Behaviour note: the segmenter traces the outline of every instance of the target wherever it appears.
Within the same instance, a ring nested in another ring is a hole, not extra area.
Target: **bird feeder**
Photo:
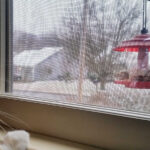
[[[126,86],[124,87],[133,88],[146,89],[150,89],[150,70],[148,64],[149,66],[149,61],[150,43],[150,34],[148,34],[148,30],[146,29],[147,15],[147,0],[143,0],[143,29],[141,30],[141,34],[136,36],[132,39],[130,40],[124,41],[119,45],[115,48],[112,50],[119,52],[134,52],[138,53],[137,58],[137,65],[136,70],[135,70],[131,73],[132,72],[124,71],[120,72],[118,76],[119,78],[120,79],[114,82],[117,84],[121,84]]]

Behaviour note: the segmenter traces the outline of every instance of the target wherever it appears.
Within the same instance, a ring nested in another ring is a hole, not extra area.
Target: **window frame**
[[[12,70],[13,64],[13,52],[12,48],[13,40],[12,36],[13,30],[13,9],[12,5],[13,1],[11,0],[0,0],[0,69],[0,93],[12,92],[12,84],[13,74]]]
[[[5,17],[6,13],[6,1],[4,0],[0,0],[0,91],[1,93],[5,93],[5,55],[6,43],[5,45],[6,41],[6,31],[5,33],[6,29],[6,15]]]
[[[103,120],[107,125],[112,122],[118,129],[118,135],[121,135],[123,131],[128,128],[122,127],[117,126],[121,122],[127,121],[132,126],[130,129],[138,128],[138,123],[136,126],[136,122],[141,124],[140,128],[141,138],[141,144],[145,143],[144,141],[144,137],[146,135],[146,131],[149,127],[150,130],[150,114],[145,113],[128,111],[109,108],[99,107],[95,106],[91,106],[84,104],[68,103],[60,102],[62,101],[57,102],[54,100],[36,99],[14,96],[6,92],[10,92],[13,87],[9,85],[12,83],[12,71],[10,71],[12,67],[12,50],[11,52],[12,37],[8,39],[12,33],[12,0],[0,0],[0,35],[1,33],[0,40],[0,92],[2,93],[0,96],[0,102],[1,100],[0,107],[1,109],[7,112],[11,112],[13,114],[17,116],[19,108],[15,108],[14,106],[17,102],[21,106],[25,114],[31,115],[25,111],[28,110],[28,106],[30,107],[30,111],[33,107],[34,115],[38,112],[37,106],[45,107],[45,111],[49,114],[53,114],[57,118],[61,111],[65,112],[65,115],[68,111],[72,114],[76,113],[75,114],[77,120],[80,121],[80,113],[85,114],[86,118],[85,117],[85,122],[78,122],[79,125],[85,124],[85,131],[86,129],[87,134],[90,133],[89,129],[95,132],[100,128],[96,128],[91,124],[91,129],[88,127],[86,127],[86,124],[88,124],[88,118],[92,121],[92,117],[96,117],[95,118],[94,122],[100,125]],[[36,128],[37,125],[33,123],[35,121],[32,119],[30,119],[25,115],[21,118],[29,123],[34,124],[34,128],[31,131],[54,136],[61,138],[65,137],[64,138],[68,140],[73,140],[77,142],[88,144],[96,146],[100,146],[104,144],[98,143],[99,139],[98,138],[102,139],[101,135],[97,136],[96,143],[93,141],[88,141],[88,139],[84,140],[84,138],[80,136],[80,131],[76,134],[81,138],[76,139],[74,133],[69,133],[73,135],[71,139],[66,135],[58,136],[59,132],[63,134],[62,130],[58,130],[56,134],[52,132],[53,128],[51,127],[47,128],[48,133],[44,132],[41,124],[41,128]],[[39,118],[39,122],[50,120],[48,116],[43,118]],[[124,142],[120,141],[122,146],[130,142],[130,139]],[[68,114],[67,116],[67,120],[72,120],[72,116]],[[54,110],[60,111],[59,114],[57,112],[56,114],[51,111],[54,107]],[[107,136],[105,136],[104,139],[106,146],[107,144]],[[72,130],[78,130],[78,127],[73,126]],[[19,127],[19,125],[11,123],[14,126]],[[144,134],[142,136],[142,127],[143,127]],[[57,127],[61,126],[61,124],[56,124]],[[108,128],[103,127],[104,130],[107,130]],[[145,124],[148,128],[144,129]],[[69,129],[66,128],[65,131],[67,132]],[[95,138],[92,134],[91,138]],[[124,138],[128,138],[126,134]],[[11,108],[10,102],[13,106]],[[24,104],[28,104],[25,107]],[[42,111],[41,114],[45,114]],[[9,81],[10,82],[6,82],[6,80]],[[61,119],[59,117],[60,121],[61,123]],[[126,131],[129,133],[131,131]],[[111,144],[113,147],[113,142]],[[112,121],[118,120],[115,122]],[[88,134],[89,138],[91,137]],[[6,55],[7,52],[7,57]]]
[[[0,50],[0,91],[1,95],[0,97],[7,98],[18,99],[18,100],[22,99],[24,101],[30,101],[37,102],[43,104],[54,105],[66,107],[73,108],[81,110],[86,110],[94,112],[98,112],[103,113],[132,118],[140,119],[145,120],[149,120],[150,122],[150,114],[149,114],[142,112],[138,112],[123,110],[121,110],[113,108],[104,107],[85,104],[77,103],[72,103],[60,102],[62,101],[56,102],[55,100],[51,99],[48,100],[35,98],[27,97],[29,98],[23,97],[21,97],[10,94],[12,92],[13,80],[13,70],[12,72],[13,66],[13,50],[12,46],[13,42],[13,0],[0,0],[1,7],[0,8],[1,15],[0,16],[0,31],[1,35],[0,42],[1,49]]]
[[[6,18],[5,21],[6,19],[6,28],[5,32],[6,40],[5,58],[5,93],[12,92],[13,86],[13,0],[5,0],[6,5],[5,9],[6,8],[5,14]]]
[[[88,110],[88,111],[104,113],[109,114],[114,114],[114,115],[126,117],[139,119],[146,120],[150,120],[150,114],[140,112],[136,112],[132,111],[122,110],[111,108],[102,107],[98,106],[94,106],[94,105],[89,107],[89,105],[87,104],[73,103],[59,102],[61,101],[57,102],[54,100],[48,100],[42,99],[40,100],[36,98],[29,98],[31,97],[26,98],[17,96],[10,94],[12,90],[13,74],[13,70],[12,72],[13,66],[13,50],[12,46],[13,42],[13,6],[13,0],[0,0],[0,14],[1,12],[0,19],[0,91],[1,95],[0,97],[5,98],[10,98],[14,99],[15,98],[20,100],[21,99],[24,101],[30,101],[47,104],[55,105],[72,108],[83,110]]]
[[[9,98],[16,99],[20,100],[21,99],[24,101],[33,101],[43,104],[54,105],[66,107],[73,108],[81,110],[86,110],[94,112],[98,112],[103,113],[132,118],[140,119],[145,120],[149,120],[150,122],[150,114],[140,112],[136,112],[132,111],[122,110],[111,108],[102,107],[98,106],[94,106],[94,105],[89,107],[89,105],[87,104],[73,103],[70,104],[65,102],[57,102],[54,100],[48,100],[42,99],[40,100],[36,98],[29,98],[31,97],[26,98],[13,95],[9,94],[12,90],[13,70],[12,72],[13,64],[13,47],[12,49],[13,40],[13,0],[0,0],[0,13],[1,11],[0,20],[0,46],[0,89],[1,97],[4,98]]]

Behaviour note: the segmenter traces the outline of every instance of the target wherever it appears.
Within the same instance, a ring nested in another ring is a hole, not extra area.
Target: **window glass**
[[[131,39],[140,34],[142,27],[142,1],[136,0],[106,0],[62,0],[13,0],[13,95],[35,97],[48,100],[47,99],[72,103],[79,103],[97,106],[103,106],[105,107],[144,112],[150,112],[150,88],[127,87],[124,82],[122,85],[122,80],[126,79],[129,80],[136,76],[143,76],[146,74],[150,79],[150,69],[137,71],[138,63],[138,52],[117,52],[113,50],[116,47],[123,41]],[[149,15],[147,27],[150,29]],[[148,3],[148,12],[150,11],[149,2]],[[149,59],[148,53],[146,58]]]

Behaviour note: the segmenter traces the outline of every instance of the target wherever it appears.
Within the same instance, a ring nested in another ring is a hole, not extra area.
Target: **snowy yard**
[[[66,94],[77,95],[78,93],[78,83],[77,79],[76,81],[69,82],[54,80],[50,80],[52,81],[41,81],[26,83],[20,83],[18,82],[14,83],[14,85],[13,89],[16,90],[21,90],[19,89],[26,91],[32,91],[41,92],[62,94]],[[94,84],[88,80],[85,80],[83,86],[83,95],[86,96],[91,96],[96,89]]]
[[[106,90],[104,91],[98,90],[100,91],[96,92],[96,88],[94,84],[88,80],[84,80],[83,87],[83,92],[84,98],[82,102],[83,103],[94,105],[104,106],[122,109],[129,110],[131,110],[143,112],[150,112],[150,90],[140,89],[134,89],[126,88],[122,85],[117,85],[113,83],[110,83],[106,84]],[[22,91],[26,91],[26,93],[31,92],[30,97],[32,93],[36,93],[34,92],[40,93],[41,96],[45,94],[46,95],[50,97],[50,95],[53,99],[55,94],[56,96],[56,100],[58,96],[64,101],[69,99],[71,98],[66,96],[72,96],[73,98],[73,102],[77,102],[78,88],[78,81],[74,81],[70,82],[60,81],[54,80],[52,81],[40,81],[36,82],[24,83],[18,82],[14,83],[14,88],[13,86],[14,91],[18,91],[18,93]]]

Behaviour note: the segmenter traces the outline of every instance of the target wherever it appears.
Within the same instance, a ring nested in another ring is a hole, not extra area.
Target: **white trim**
[[[39,98],[33,98],[29,97],[17,96],[10,94],[0,94],[0,98],[6,98],[10,99],[24,102],[28,102],[42,104],[48,105],[61,107],[75,109],[86,111],[98,113],[106,114],[110,115],[123,117],[137,119],[150,121],[150,114],[145,112],[146,113],[132,111],[122,110],[116,109],[105,107],[91,105],[78,103],[69,103],[65,102],[57,101],[50,99],[47,100]]]

